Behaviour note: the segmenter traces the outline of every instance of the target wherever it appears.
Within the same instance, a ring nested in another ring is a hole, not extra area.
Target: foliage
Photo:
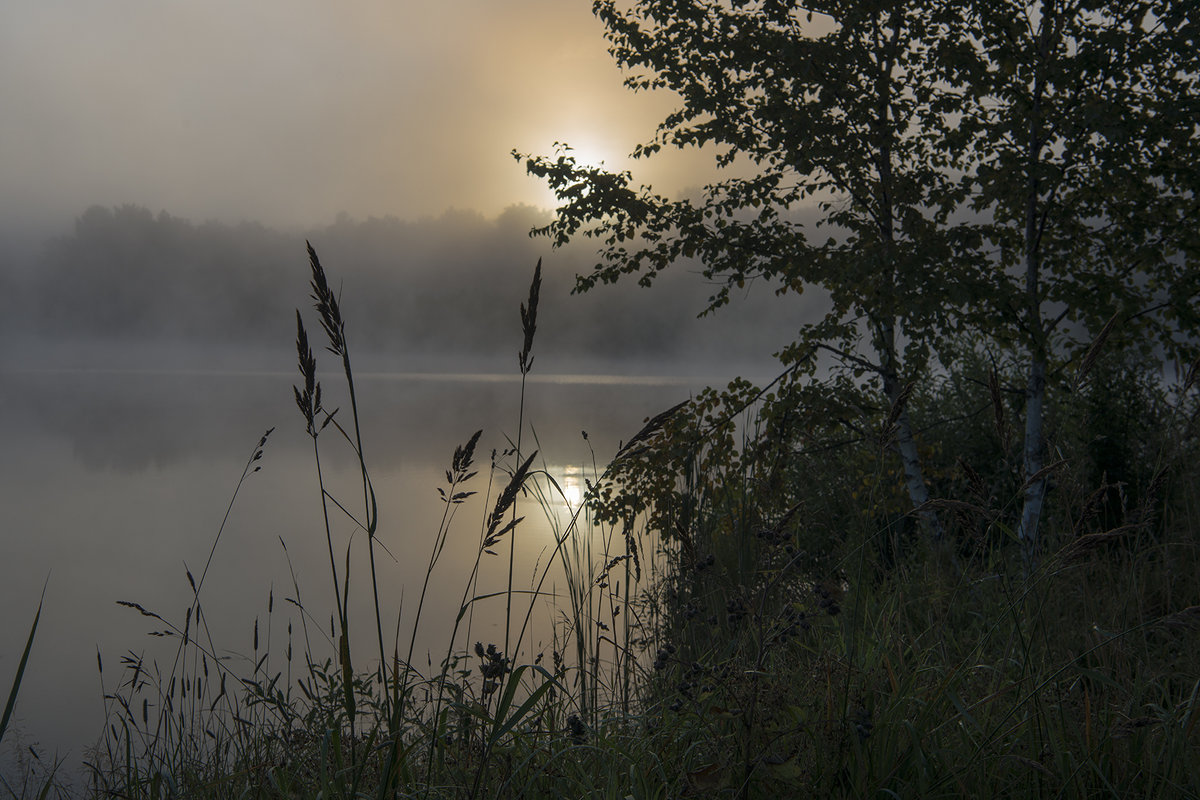
[[[796,408],[778,395],[736,383],[725,393],[709,392],[677,410],[595,496],[603,514],[632,509],[647,496],[655,497],[658,524],[672,526],[663,554],[670,566],[654,597],[665,612],[649,690],[664,728],[681,725],[696,750],[689,782],[736,797],[808,792],[823,796],[956,796],[1054,793],[1081,798],[1102,791],[1187,797],[1197,789],[1188,771],[1200,755],[1189,736],[1198,712],[1193,657],[1197,633],[1195,496],[1199,409],[1195,367],[1170,391],[1136,352],[1111,353],[1095,362],[1089,379],[1051,408],[1050,445],[1059,458],[1046,515],[1048,555],[1038,569],[1020,578],[1021,550],[1015,536],[1023,487],[1012,481],[1013,447],[1005,422],[1019,401],[1004,389],[1012,378],[960,346],[963,367],[911,402],[915,421],[931,444],[925,460],[940,494],[954,553],[893,543],[905,534],[903,504],[895,506],[895,479],[880,461],[880,436],[821,441],[812,421],[784,434],[780,418]],[[887,431],[885,409],[858,419],[863,431]],[[745,414],[740,447],[728,442],[734,426],[717,424]],[[765,478],[781,451],[785,468],[779,481]],[[1108,478],[1102,465],[1121,469],[1121,479]]]
[[[635,273],[645,286],[674,261],[695,257],[719,287],[709,309],[728,303],[731,290],[763,277],[785,292],[814,287],[828,296],[828,313],[803,325],[797,343],[780,354],[791,365],[824,347],[876,383],[898,413],[896,442],[910,498],[936,536],[942,529],[928,506],[927,476],[903,399],[910,381],[929,381],[931,355],[946,363],[948,338],[966,329],[1024,358],[1027,372],[1022,468],[1027,485],[1018,532],[1030,562],[1037,552],[1038,524],[1047,489],[1044,420],[1047,372],[1112,333],[1159,343],[1170,357],[1195,336],[1197,164],[1189,155],[1197,145],[1197,23],[1190,4],[1181,2],[901,3],[641,0],[627,6],[602,0],[593,4],[631,90],[671,90],[681,104],[632,155],[650,158],[666,147],[711,147],[717,164],[738,175],[705,187],[698,198],[670,200],[645,187],[634,189],[632,175],[577,165],[564,145],[555,157],[522,157],[529,172],[546,180],[561,202],[555,220],[539,230],[561,244],[580,234],[602,240],[602,262],[576,282],[579,291]],[[814,207],[819,215],[811,230],[802,223]],[[825,242],[810,231],[830,229]]]
[[[631,188],[632,175],[577,165],[564,145],[557,158],[525,158],[528,171],[546,180],[562,201],[555,220],[540,230],[560,245],[579,232],[602,239],[604,261],[577,282],[580,290],[636,272],[645,286],[679,258],[699,257],[708,278],[721,280],[710,306],[727,304],[732,289],[763,277],[789,292],[816,285],[829,291],[835,313],[817,331],[827,339],[855,339],[845,315],[911,316],[921,331],[927,318],[944,319],[943,299],[934,280],[917,281],[916,267],[941,269],[934,258],[949,253],[940,226],[953,208],[958,189],[944,169],[957,163],[956,137],[942,112],[955,77],[945,61],[949,53],[926,48],[928,41],[942,38],[949,20],[939,8],[876,9],[864,4],[832,4],[818,36],[799,13],[781,3],[743,4],[644,2],[625,13],[610,2],[595,3],[619,65],[634,72],[625,83],[635,90],[667,88],[681,96],[681,108],[661,123],[653,141],[636,147],[635,157],[650,157],[665,147],[712,146],[719,166],[746,162],[755,169],[751,177],[736,177],[705,187],[700,199],[665,200],[647,187]],[[788,212],[815,199],[823,213],[820,222],[843,234],[837,240],[809,242],[801,223]],[[640,236],[645,246],[630,249]]]
[[[566,147],[554,158],[525,158],[527,171],[546,180],[562,202],[554,221],[539,230],[561,245],[580,232],[603,240],[602,263],[576,283],[581,291],[635,272],[644,286],[681,258],[696,258],[719,287],[708,309],[727,304],[731,291],[763,278],[783,293],[816,289],[829,300],[825,316],[802,324],[798,340],[781,354],[785,363],[815,369],[814,350],[827,349],[862,377],[865,373],[898,412],[896,442],[912,504],[920,508],[929,499],[918,451],[902,399],[905,385],[922,374],[940,337],[961,323],[955,313],[986,289],[984,264],[972,253],[979,239],[971,226],[950,219],[964,198],[958,175],[965,169],[966,143],[953,116],[963,89],[956,5],[945,3],[816,3],[802,10],[787,3],[647,2],[622,10],[613,2],[595,2],[618,64],[631,72],[625,84],[633,89],[668,89],[680,96],[681,108],[662,121],[653,140],[634,149],[635,157],[651,157],[666,147],[713,147],[717,164],[743,174],[706,186],[698,199],[667,200],[646,187],[631,189],[632,175],[577,165]],[[936,537],[942,529],[927,508],[921,515]],[[811,232],[803,221],[814,206],[819,215]]]
[[[1029,564],[1039,551],[1039,524],[1047,488],[1044,418],[1047,374],[1060,360],[1081,356],[1080,333],[1096,347],[1112,332],[1161,344],[1169,357],[1179,355],[1181,343],[1196,340],[1195,298],[1200,292],[1196,267],[1197,165],[1183,154],[1194,150],[1200,133],[1196,86],[1200,69],[1196,48],[1197,24],[1191,4],[1175,2],[1017,3],[970,4],[965,23],[978,44],[961,122],[971,147],[971,207],[989,220],[984,234],[994,253],[997,289],[986,297],[984,332],[1023,351],[1027,367],[1023,468],[1027,483],[1019,532]]]
[[[1197,174],[1194,152],[1200,108],[1197,102],[1199,20],[1190,4],[1177,2],[1063,3],[976,3],[966,20],[983,56],[972,66],[974,91],[964,98],[962,127],[972,152],[972,207],[988,216],[985,234],[996,260],[997,291],[988,296],[996,336],[1003,341],[1020,341],[1026,349],[1047,348],[1056,336],[1084,347],[1116,312],[1125,342],[1148,336],[1162,343],[1169,357],[1177,356],[1179,343],[1195,331]],[[1030,268],[1038,273],[1033,285],[1028,284]]]

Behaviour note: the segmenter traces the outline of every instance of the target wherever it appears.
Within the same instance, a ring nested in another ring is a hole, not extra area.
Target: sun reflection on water
[[[557,480],[562,494],[555,498],[557,502],[564,505],[572,512],[578,509],[583,499],[586,487],[583,470],[580,466],[572,465],[560,465],[552,468],[552,474],[557,475]]]

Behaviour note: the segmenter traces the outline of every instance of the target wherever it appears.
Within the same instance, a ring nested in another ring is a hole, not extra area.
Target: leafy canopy
[[[634,186],[632,174],[578,164],[565,145],[552,157],[515,156],[555,191],[561,203],[554,221],[537,231],[559,245],[580,234],[601,240],[601,263],[577,280],[579,292],[635,274],[648,287],[661,270],[682,259],[695,259],[717,287],[706,311],[718,308],[749,281],[766,278],[780,293],[816,286],[830,297],[830,313],[801,332],[801,340],[853,347],[862,334],[861,322],[877,327],[899,322],[914,354],[924,359],[928,334],[951,326],[950,311],[983,289],[985,274],[970,252],[978,240],[971,227],[952,223],[950,215],[964,200],[963,170],[968,144],[956,121],[973,48],[956,33],[956,4],[945,2],[816,2],[803,8],[777,1],[644,0],[623,11],[613,0],[599,0],[592,8],[605,25],[613,57],[628,74],[626,85],[635,91],[665,89],[679,96],[680,105],[632,155],[648,159],[666,148],[708,147],[731,176],[703,187],[697,196],[670,200],[647,186]],[[876,351],[887,350],[893,337],[873,331]],[[822,230],[802,224],[816,210]]]
[[[1197,40],[1200,11],[1195,3],[1173,0],[1044,2],[988,1],[965,6],[967,29],[981,56],[963,105],[961,130],[969,142],[973,207],[989,221],[986,232],[1001,289],[990,294],[994,334],[1021,342],[1034,352],[1093,335],[1116,313],[1127,337],[1139,330],[1170,349],[1196,329],[1197,259],[1197,149],[1200,145],[1200,44]]]

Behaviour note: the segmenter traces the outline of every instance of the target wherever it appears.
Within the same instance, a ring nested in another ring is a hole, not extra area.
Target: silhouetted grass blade
[[[48,582],[47,578],[31,628],[15,674],[13,685],[8,696],[3,716],[0,720],[0,741],[2,741],[14,709],[16,700],[27,664],[38,625],[44,601],[44,596]]]

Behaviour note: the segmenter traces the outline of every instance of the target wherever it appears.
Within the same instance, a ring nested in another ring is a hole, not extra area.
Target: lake
[[[5,446],[0,461],[0,522],[4,544],[0,564],[0,689],[6,693],[42,589],[48,579],[42,618],[5,751],[33,746],[43,759],[59,756],[72,771],[101,733],[105,712],[104,694],[121,678],[120,658],[130,652],[171,659],[175,643],[146,635],[162,625],[116,603],[131,600],[181,625],[192,598],[186,570],[199,579],[244,467],[264,431],[275,428],[230,512],[200,594],[218,652],[250,662],[256,620],[277,653],[286,647],[288,619],[295,621],[295,647],[301,647],[293,571],[316,639],[333,610],[333,591],[311,440],[293,400],[294,354],[254,358],[146,359],[148,366],[104,363],[86,356],[60,368],[12,363],[0,372],[0,418]],[[460,506],[432,583],[418,635],[416,664],[439,662],[478,547],[492,450],[503,451],[517,432],[521,386],[515,369],[454,374],[380,369],[368,361],[356,376],[367,463],[379,502],[380,590],[388,647],[398,627],[405,651],[416,601],[444,507],[437,494],[456,448],[482,427],[472,486],[481,493]],[[523,452],[541,449],[537,461],[575,496],[585,476],[593,475],[648,418],[722,377],[708,375],[588,374],[541,373],[536,362],[526,390]],[[528,587],[549,558],[554,539],[545,514],[533,503],[523,505],[526,521],[517,530],[517,587]],[[320,437],[325,476],[334,493],[354,511],[363,508],[357,463],[331,427]],[[352,596],[361,654],[374,639],[364,534],[354,540]],[[478,606],[469,640],[503,643],[503,606]],[[485,593],[505,586],[507,546],[500,557],[485,556],[477,592]],[[339,370],[321,374],[327,408],[339,407],[343,425],[351,419]],[[339,559],[356,528],[346,517],[334,515],[332,526]],[[549,642],[549,624],[542,624],[517,657],[528,661]]]

